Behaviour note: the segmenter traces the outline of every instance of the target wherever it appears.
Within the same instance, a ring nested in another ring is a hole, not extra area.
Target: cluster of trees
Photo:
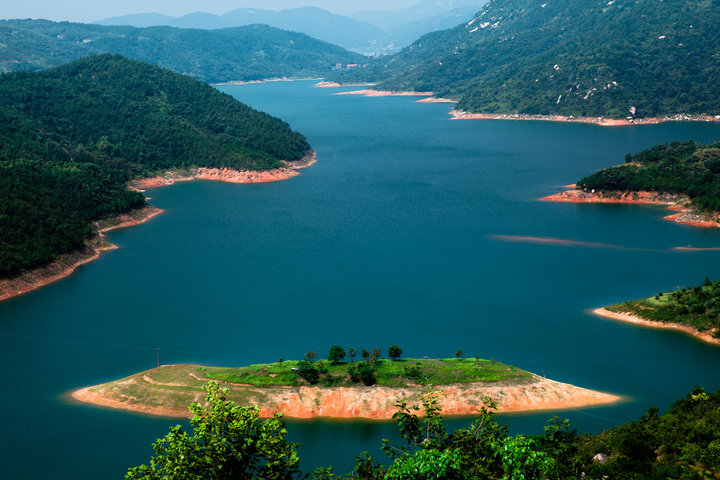
[[[377,89],[433,91],[438,95],[459,100],[457,108],[471,112],[496,113],[552,114],[622,118],[628,116],[649,117],[667,114],[717,114],[720,110],[720,59],[716,54],[720,46],[716,26],[720,21],[720,2],[716,0],[666,0],[662,2],[640,2],[633,0],[593,1],[557,0],[545,3],[532,0],[496,0],[485,5],[472,21],[448,30],[427,34],[394,56],[377,58],[360,72],[345,72],[338,80],[380,81]]]
[[[687,194],[700,209],[712,212],[720,211],[720,142],[705,145],[692,141],[674,141],[669,144],[661,144],[634,154],[627,154],[625,158],[626,164],[621,166],[608,168],[580,180],[577,184],[580,188],[609,191],[649,191]]]
[[[0,75],[0,277],[12,276],[23,270],[52,262],[58,255],[78,249],[90,231],[89,222],[124,213],[145,204],[142,195],[127,190],[126,183],[129,179],[154,173],[159,170],[200,166],[258,170],[280,167],[283,160],[301,159],[310,148],[305,138],[291,129],[287,123],[251,108],[201,82],[155,66],[108,54],[86,58],[57,68],[35,73],[25,72]]]
[[[367,386],[371,386],[377,383],[377,372],[382,354],[382,350],[378,348],[358,350],[352,347],[346,349],[339,345],[333,345],[328,351],[328,362],[334,366],[340,365],[345,357],[349,357],[351,365],[347,366],[347,377],[354,383],[362,383]],[[318,354],[312,350],[306,353],[305,358],[298,363],[297,374],[310,384],[316,384],[323,378],[325,386],[331,386],[343,381],[342,376],[333,376],[323,361],[313,362]],[[402,349],[397,345],[390,345],[388,352],[389,358],[395,361],[402,355]],[[354,359],[359,352],[362,357],[362,361],[355,364]]]
[[[7,47],[0,49],[0,73],[25,70],[37,70],[61,65],[92,54],[114,53],[167,68],[209,82],[242,81],[284,77],[322,76],[331,72],[331,67],[338,63],[361,63],[363,56],[302,34],[262,25],[254,25],[216,30],[183,29],[166,27],[137,28],[126,26],[110,26],[26,19],[0,21],[0,42]]]
[[[700,331],[708,332],[720,339],[720,281],[711,282],[707,277],[703,285],[698,285],[692,288],[684,288],[665,294],[660,292],[652,298],[640,300],[635,300],[621,303],[608,308],[614,311],[630,312],[639,317],[653,321],[678,323],[690,326]]]
[[[468,428],[448,432],[442,421],[437,394],[430,393],[423,398],[424,418],[417,417],[418,407],[399,402],[395,417],[404,445],[393,445],[383,439],[383,450],[388,455],[389,465],[382,464],[365,452],[358,454],[353,472],[346,476],[337,476],[330,467],[319,468],[304,477],[315,480],[354,478],[365,480],[425,480],[431,478],[440,480],[561,479],[712,479],[720,476],[720,392],[708,394],[701,388],[696,388],[662,415],[653,407],[639,419],[597,434],[581,434],[571,429],[568,421],[553,417],[540,436],[510,435],[506,426],[497,422],[492,401],[486,398],[485,407]],[[192,404],[194,434],[190,435],[179,426],[173,427],[168,435],[154,443],[155,454],[148,464],[130,469],[126,477],[130,480],[172,478],[215,480],[240,478],[267,479],[289,479],[302,477],[295,444],[287,442],[285,427],[279,414],[269,420],[259,421],[257,408],[234,406],[215,382],[206,385],[207,405]]]

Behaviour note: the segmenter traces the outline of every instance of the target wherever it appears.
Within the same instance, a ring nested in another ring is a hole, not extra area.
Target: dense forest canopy
[[[649,191],[687,194],[700,209],[713,212],[720,211],[720,141],[706,146],[693,141],[675,141],[668,144],[661,144],[634,154],[627,154],[625,165],[608,168],[580,180],[577,184],[579,188],[609,191]]]
[[[303,34],[282,30],[264,25],[254,25],[216,30],[183,29],[167,27],[136,28],[125,26],[108,26],[41,20],[0,20],[0,72],[35,70],[56,66],[93,54],[114,53],[167,68],[209,82],[243,81],[282,77],[323,76],[329,74],[334,65],[361,62],[365,57]]]
[[[126,183],[129,179],[169,168],[198,166],[235,168],[241,170],[261,170],[283,166],[282,160],[301,159],[310,149],[305,137],[291,130],[287,123],[251,108],[199,81],[161,68],[115,55],[105,54],[82,59],[63,66],[35,73],[25,72],[0,75],[0,277],[14,275],[24,269],[42,265],[82,245],[91,221],[123,213],[145,204],[142,195],[127,190]]]
[[[357,79],[382,81],[377,88],[395,90],[434,91],[436,95],[459,99],[458,109],[472,112],[495,113],[556,114],[581,116],[644,117],[678,114],[720,114],[720,36],[716,33],[720,20],[720,0],[549,0],[492,0],[470,21],[453,29],[427,34],[395,56],[377,59],[360,72],[337,77],[341,81]]]

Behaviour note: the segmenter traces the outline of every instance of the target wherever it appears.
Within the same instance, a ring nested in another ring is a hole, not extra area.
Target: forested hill
[[[106,53],[117,53],[133,59],[149,62],[212,83],[230,81],[242,81],[281,77],[325,76],[335,64],[359,63],[366,57],[299,33],[290,32],[262,25],[255,25],[210,31],[164,27],[139,28],[118,26],[107,26],[40,20],[2,20],[0,24],[0,72],[35,70],[56,66],[93,54]]]
[[[699,144],[693,141],[675,141],[668,144],[659,144],[635,154],[626,154],[626,165],[604,169],[577,182],[578,187],[587,190],[595,190],[611,192],[630,192],[645,191],[679,193],[688,195],[697,207],[704,211],[711,212],[720,212],[720,141],[709,145]]]
[[[487,113],[555,114],[623,118],[631,114],[632,106],[637,117],[650,117],[668,114],[720,114],[720,0],[492,0],[469,22],[449,30],[428,34],[395,56],[379,60],[362,72],[365,80],[383,80],[378,89],[434,91],[437,95],[458,98],[460,110]]]
[[[237,169],[267,169],[283,166],[281,160],[298,160],[311,149],[303,136],[291,130],[285,122],[244,105],[204,83],[161,68],[115,55],[106,54],[85,58],[63,66],[39,72],[23,72],[0,75],[0,277],[13,275],[24,269],[49,263],[58,255],[81,247],[91,221],[116,215],[144,205],[144,197],[126,189],[126,180],[162,169],[193,166],[230,167]]]

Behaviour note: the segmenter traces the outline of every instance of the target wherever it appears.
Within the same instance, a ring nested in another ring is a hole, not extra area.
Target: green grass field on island
[[[457,383],[484,382],[509,382],[530,378],[531,374],[523,370],[494,361],[481,359],[402,359],[395,361],[380,358],[374,365],[377,386],[398,387],[420,385],[443,385]],[[211,367],[202,367],[198,370],[207,378],[225,382],[247,384],[259,387],[296,386],[310,383],[298,374],[299,361],[287,361],[233,368]],[[345,386],[362,385],[362,381],[353,381],[351,375],[353,368],[358,368],[367,362],[343,362],[333,364],[327,360],[318,360],[311,363],[318,372],[318,386]]]

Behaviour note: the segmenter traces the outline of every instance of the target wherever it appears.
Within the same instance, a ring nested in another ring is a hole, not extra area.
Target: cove
[[[274,83],[219,87],[256,108],[278,115],[307,136],[319,161],[292,179],[269,184],[237,185],[198,181],[149,190],[150,202],[165,212],[144,225],[108,233],[108,240],[120,247],[56,284],[0,304],[0,350],[5,368],[2,401],[6,419],[0,445],[2,478],[122,478],[127,468],[149,460],[152,442],[178,421],[79,405],[65,397],[70,390],[119,378],[156,365],[156,348],[162,363],[195,363],[230,366],[300,357],[310,349],[324,356],[331,344],[369,348],[400,344],[406,356],[451,356],[461,347],[467,356],[491,358],[561,381],[630,397],[630,401],[614,407],[559,412],[581,430],[596,431],[640,416],[650,405],[664,408],[699,384],[712,391],[720,387],[720,349],[675,332],[648,330],[591,316],[590,309],[716,278],[720,251],[674,251],[675,246],[720,247],[720,232],[682,226],[662,220],[665,209],[641,206],[552,204],[536,200],[600,168],[622,162],[626,153],[673,140],[713,141],[720,138],[720,124],[679,123],[615,128],[546,122],[450,121],[448,104],[416,104],[413,98],[336,96],[338,90],[313,88],[313,82]],[[300,442],[304,471],[331,460],[339,473],[347,471],[361,450],[379,451],[380,438],[397,438],[394,424],[345,421],[289,421],[290,439]],[[502,416],[516,432],[538,433],[550,414]],[[450,427],[464,426],[470,420],[452,419]],[[561,242],[535,242],[532,238],[557,239]]]

